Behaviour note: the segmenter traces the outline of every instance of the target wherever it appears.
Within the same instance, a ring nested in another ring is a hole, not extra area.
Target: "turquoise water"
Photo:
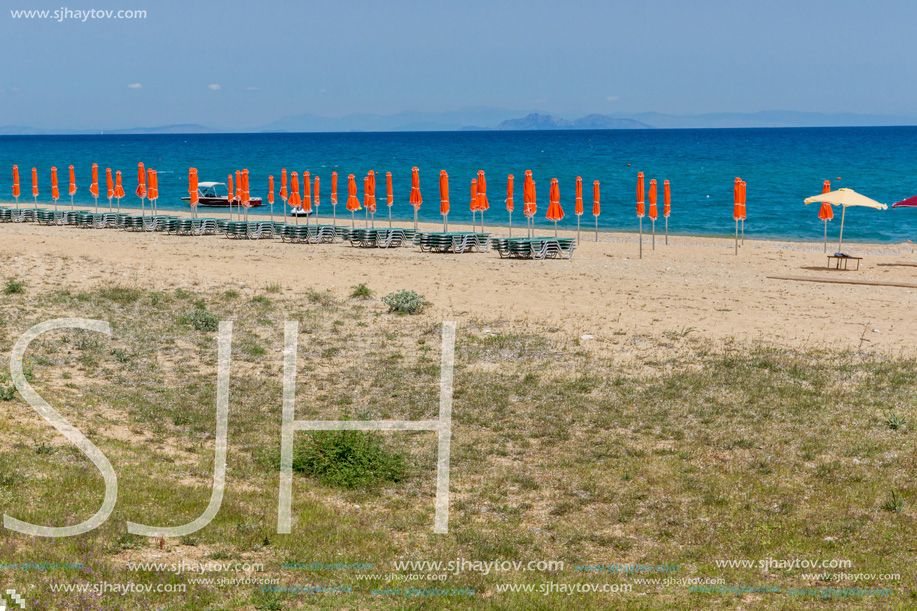
[[[413,212],[408,202],[412,165],[420,167],[423,202],[420,219],[440,222],[438,180],[441,168],[450,174],[451,225],[470,223],[469,184],[479,169],[486,172],[491,207],[484,217],[489,225],[508,221],[504,203],[507,173],[516,175],[514,225],[522,225],[522,178],[526,169],[532,170],[538,187],[537,227],[554,227],[545,217],[550,179],[559,179],[562,206],[567,215],[560,225],[574,228],[573,201],[576,175],[582,176],[584,185],[584,227],[592,228],[591,203],[592,181],[601,180],[602,214],[598,223],[602,229],[636,231],[637,225],[634,202],[637,171],[660,182],[668,178],[672,186],[672,214],[669,223],[671,233],[720,235],[732,233],[732,184],[736,175],[748,182],[746,234],[753,236],[821,240],[824,226],[817,218],[817,205],[803,206],[802,199],[821,192],[823,179],[832,180],[832,188],[848,187],[888,205],[917,193],[917,127],[845,128],[512,132],[44,136],[0,136],[0,164],[8,178],[0,199],[11,202],[11,166],[20,165],[23,201],[31,203],[31,167],[39,168],[39,205],[50,205],[50,166],[58,167],[63,202],[67,202],[67,167],[72,164],[77,170],[77,204],[92,204],[89,188],[91,163],[99,163],[102,200],[106,207],[104,169],[122,170],[127,197],[121,203],[137,207],[140,201],[134,194],[138,161],[158,171],[160,186],[159,210],[188,208],[179,198],[187,194],[187,170],[197,166],[201,180],[226,181],[227,174],[243,167],[250,170],[251,195],[266,197],[269,174],[274,174],[278,189],[281,168],[321,176],[321,217],[330,217],[330,172],[339,174],[338,217],[349,217],[344,207],[347,174],[354,173],[362,200],[362,177],[371,169],[382,175],[377,185],[378,219],[386,217],[384,172],[392,171],[395,201],[393,217],[408,220]],[[896,241],[917,237],[917,210],[878,211],[851,207],[846,215],[845,240]],[[828,234],[836,239],[840,218],[839,209]],[[267,204],[258,213],[268,214]]]

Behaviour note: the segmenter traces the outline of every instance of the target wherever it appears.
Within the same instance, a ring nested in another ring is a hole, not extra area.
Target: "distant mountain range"
[[[883,126],[917,125],[917,118],[900,116],[841,113],[836,114],[790,111],[764,111],[752,113],[716,113],[692,115],[674,115],[652,112],[629,114],[590,114],[574,120],[534,111],[514,111],[505,109],[478,107],[449,112],[403,112],[390,115],[354,114],[337,117],[326,117],[309,113],[287,116],[264,125],[244,129],[218,128],[196,124],[185,124],[119,129],[45,129],[14,125],[0,126],[0,135],[129,134],[181,134],[239,132],[243,133],[302,132],[384,132],[457,131],[668,129],[816,127]]]

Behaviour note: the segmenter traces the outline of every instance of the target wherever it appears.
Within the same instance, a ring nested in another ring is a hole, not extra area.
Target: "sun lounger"
[[[575,247],[575,240],[571,238],[494,238],[493,243],[501,258],[536,259],[541,260],[548,258],[571,258]]]
[[[358,247],[377,248],[386,248],[406,246],[412,246],[414,239],[414,231],[410,229],[396,228],[373,229],[359,228],[348,229],[347,239],[352,246]]]
[[[485,233],[459,232],[422,232],[417,235],[414,241],[422,251],[459,253],[470,252],[488,252],[491,240],[491,234]]]
[[[267,221],[227,221],[224,229],[226,237],[241,239],[270,239],[274,237],[275,229],[274,223]]]

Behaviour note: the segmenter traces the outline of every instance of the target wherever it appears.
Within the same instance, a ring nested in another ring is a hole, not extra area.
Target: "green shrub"
[[[372,297],[373,293],[365,283],[361,283],[352,287],[353,289],[350,295],[351,298],[368,299]]]
[[[25,284],[23,282],[19,281],[14,278],[9,278],[6,283],[3,292],[8,295],[24,293],[25,288]]]
[[[197,308],[183,315],[181,323],[191,326],[198,331],[207,332],[217,331],[219,326],[219,318],[215,315],[204,309]]]
[[[394,293],[387,295],[382,298],[382,302],[389,307],[389,312],[393,312],[401,314],[417,314],[421,312],[430,304],[424,297],[413,291],[401,290]]]
[[[343,430],[339,431],[319,431],[307,437],[294,453],[293,469],[313,477],[325,484],[349,489],[374,486],[386,482],[399,482],[405,479],[407,467],[404,454],[388,449],[377,436],[361,431]]]

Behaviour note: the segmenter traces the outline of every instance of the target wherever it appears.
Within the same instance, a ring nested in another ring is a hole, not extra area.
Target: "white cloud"
[[[614,102],[619,100],[619,97],[617,96],[608,96],[604,99],[609,102]]]
[[[133,84],[128,84],[127,87],[131,89],[138,89],[142,88],[142,84],[138,83],[131,83]]]
[[[253,86],[250,86],[245,89],[248,91],[257,91],[261,88]]]
[[[323,88],[324,89],[320,89],[319,92],[323,94],[327,92],[327,90]]]
[[[221,85],[217,84],[211,84],[207,86],[209,87],[208,88],[215,91],[221,89]]]

